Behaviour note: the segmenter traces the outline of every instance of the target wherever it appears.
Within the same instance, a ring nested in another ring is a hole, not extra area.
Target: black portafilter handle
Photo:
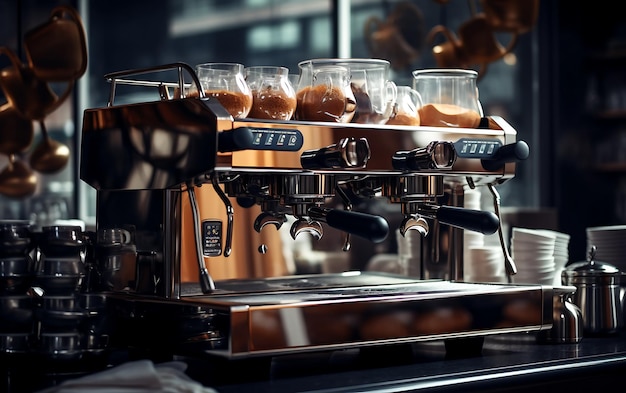
[[[365,213],[351,211],[318,207],[310,207],[308,211],[310,218],[324,222],[334,228],[366,239],[376,243],[383,242],[387,237],[389,233],[389,224],[383,217]]]
[[[459,207],[449,206],[441,206],[436,209],[435,215],[439,222],[456,227],[482,233],[482,234],[489,235],[494,233],[498,230],[499,224],[499,219],[497,215],[490,211],[486,211],[467,209]]]
[[[521,140],[514,143],[505,145],[499,148],[491,158],[487,159],[482,159],[481,162],[484,169],[492,171],[499,170],[506,163],[522,161],[528,158],[530,153],[528,144],[525,141]]]

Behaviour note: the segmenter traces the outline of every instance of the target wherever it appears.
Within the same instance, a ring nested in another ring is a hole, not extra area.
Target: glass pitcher
[[[413,87],[420,94],[423,104],[419,111],[421,126],[430,126],[474,128],[479,126],[483,113],[479,98],[476,82],[478,73],[472,70],[458,69],[425,69],[413,71]]]
[[[297,98],[296,120],[348,123],[354,116],[356,105],[355,98],[350,86],[349,70],[344,67],[332,65],[326,65],[301,68],[301,72]]]
[[[253,104],[248,117],[252,118],[282,120],[290,120],[296,108],[296,94],[293,86],[288,76],[290,71],[285,67],[265,66],[245,67],[245,78],[252,92],[253,98]]]
[[[349,74],[350,84],[356,103],[356,109],[351,121],[356,123],[383,124],[387,121],[391,114],[397,93],[395,83],[390,80],[390,64],[387,60],[377,59],[367,59],[353,58],[349,59],[327,58],[322,58],[303,61],[299,63],[301,80],[306,80],[314,68],[324,66],[338,66],[346,68]]]
[[[421,124],[418,111],[422,104],[422,99],[418,92],[409,86],[397,86],[397,97],[391,117],[387,120],[386,124],[391,125],[401,125],[418,126]]]
[[[250,89],[243,74],[244,68],[243,64],[233,63],[205,63],[196,66],[197,75],[207,97],[215,97],[222,105],[235,119],[244,118],[248,115],[252,107],[253,97]],[[189,95],[192,96],[198,92],[189,91]]]

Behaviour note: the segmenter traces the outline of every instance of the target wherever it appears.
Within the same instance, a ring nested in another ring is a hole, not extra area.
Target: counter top
[[[250,392],[263,393],[326,392],[485,392],[538,392],[595,389],[600,386],[626,387],[626,331],[610,337],[584,337],[581,342],[574,344],[542,344],[537,342],[535,333],[517,333],[486,336],[482,347],[478,345],[482,338],[467,339],[459,348],[474,346],[477,351],[467,353],[447,351],[444,340],[370,348],[342,350],[236,360],[209,358],[205,359],[176,357],[188,364],[187,374],[204,385],[215,389],[220,393]],[[13,369],[3,360],[3,385],[0,392],[33,392],[48,386],[57,384],[66,379],[80,377],[89,371],[73,372],[67,368],[53,375],[37,375],[37,370],[43,369],[33,363],[13,363]],[[111,361],[116,364],[135,358],[126,353]]]
[[[485,337],[482,352],[476,355],[456,356],[447,353],[443,341],[439,341],[367,350],[348,350],[326,353],[279,357],[271,361],[269,376],[265,378],[258,376],[256,380],[231,382],[225,381],[209,384],[221,393],[244,392],[401,392],[413,391],[444,392],[458,391],[467,392],[487,391],[527,392],[548,391],[555,392],[570,387],[579,392],[582,387],[596,388],[600,386],[626,386],[626,333],[608,337],[585,337],[581,342],[574,344],[538,344],[534,334],[507,334]],[[195,364],[190,364],[190,375],[197,371]],[[242,368],[241,373],[249,372],[250,368]],[[263,366],[257,365],[256,372]]]

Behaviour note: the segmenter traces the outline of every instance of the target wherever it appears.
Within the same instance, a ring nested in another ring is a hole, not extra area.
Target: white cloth
[[[102,393],[146,393],[150,392],[173,393],[217,393],[214,389],[206,387],[195,381],[184,373],[187,367],[185,363],[178,361],[156,364],[149,360],[139,360],[125,363],[115,367],[79,378],[65,381],[60,385],[42,390],[38,393],[75,393],[79,392]]]

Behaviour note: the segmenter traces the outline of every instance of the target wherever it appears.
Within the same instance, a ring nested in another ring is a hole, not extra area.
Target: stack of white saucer
[[[561,274],[569,260],[569,249],[570,235],[562,232],[545,230],[546,232],[551,233],[555,235],[555,246],[553,256],[554,254],[555,269],[553,285],[555,286],[559,286],[563,285],[561,278]]]
[[[548,285],[561,285],[561,272],[567,262],[569,255],[568,249],[570,236],[566,234],[554,231],[542,229],[531,229],[514,227],[512,230],[511,247],[511,253],[517,268],[517,274],[513,276],[513,283],[526,283]]]
[[[591,246],[596,246],[595,259],[596,260],[611,264],[623,272],[626,271],[626,225],[615,225],[613,226],[608,226],[590,227],[586,228],[587,246],[587,250],[590,250]]]

